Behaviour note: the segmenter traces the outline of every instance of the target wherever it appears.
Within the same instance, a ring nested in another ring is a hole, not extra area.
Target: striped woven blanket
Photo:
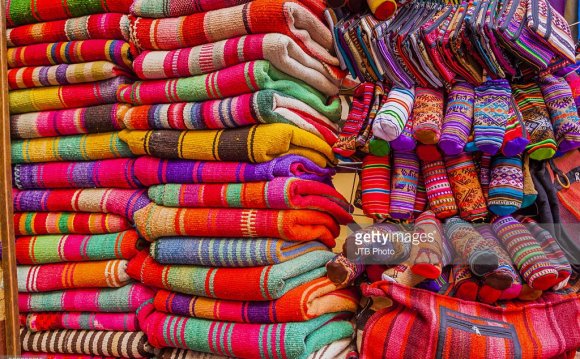
[[[104,133],[70,136],[61,137],[39,138],[12,141],[11,156],[13,164],[45,162],[70,161],[82,161],[132,157],[132,154],[128,146],[121,140],[119,132]]]
[[[133,278],[153,287],[188,294],[213,298],[236,300],[268,301],[279,298],[290,290],[314,279],[323,277],[326,273],[325,264],[335,255],[329,251],[317,251],[308,253],[289,261],[276,265],[257,267],[235,268],[204,267],[185,265],[162,265],[158,263],[144,250],[131,260],[126,272]]]
[[[36,332],[61,329],[86,330],[124,331],[133,332],[140,330],[138,319],[136,313],[74,313],[76,312],[64,313],[53,312],[51,313],[31,313],[27,315],[21,315],[21,326],[25,326],[29,331]]]
[[[91,213],[51,212],[19,212],[14,214],[14,222],[15,232],[16,236],[27,235],[64,234],[95,234],[114,233],[124,231],[130,229],[132,225],[126,217],[113,214]]]
[[[143,332],[136,332],[81,330],[59,330],[39,332],[36,333],[20,328],[20,340],[23,351],[39,352],[46,353],[79,354],[115,357],[134,358],[144,358],[152,356],[153,350]]]
[[[10,113],[13,114],[42,111],[84,107],[116,103],[117,99],[116,95],[120,85],[126,84],[130,82],[128,78],[121,76],[112,79],[91,83],[87,83],[63,86],[57,86],[34,88],[12,91],[9,92],[10,108]]]
[[[135,312],[146,302],[152,302],[155,292],[152,288],[146,286],[139,283],[131,283],[119,288],[87,289],[72,289],[68,290],[39,293],[18,293],[18,304],[20,313],[37,312],[112,312],[116,313]]]
[[[154,300],[155,309],[159,311],[178,315],[213,320],[243,323],[273,323],[300,322],[312,319],[328,313],[345,312],[355,312],[358,307],[358,294],[354,288],[344,289],[338,289],[328,278],[322,277],[301,285],[289,291],[278,299],[269,302],[255,301],[241,301],[223,300],[193,296],[170,292],[165,290],[158,291]]]
[[[130,278],[126,271],[128,262],[125,260],[111,260],[107,261],[48,264],[32,266],[17,266],[18,288],[19,292],[43,292],[66,289],[79,288],[121,287],[129,282]]]
[[[221,322],[167,315],[160,312],[155,312],[149,316],[145,329],[149,342],[155,347],[174,347],[218,354],[230,357],[253,358],[306,358],[311,353],[332,342],[352,336],[353,332],[352,324],[347,321],[350,314],[341,313],[335,314],[327,314],[305,322],[280,323],[276,324],[256,324]]]
[[[335,246],[335,238],[340,234],[340,225],[330,216],[321,212],[309,210],[232,209],[224,208],[214,209],[198,208],[194,209],[162,207],[152,203],[135,213],[134,220],[139,233],[150,242],[162,237],[175,236],[198,236],[203,237],[216,236],[232,238],[242,237],[247,238],[278,238],[293,241],[303,241],[318,240],[331,248]]]
[[[349,210],[350,206],[347,200],[331,186],[315,181],[279,177],[267,182],[236,183],[220,184],[167,184],[150,187],[148,191],[149,198],[157,204],[170,207],[207,208],[236,208],[259,209],[308,209],[320,211],[331,215],[341,224],[347,224],[353,221]]]
[[[113,259],[130,259],[138,253],[138,236],[135,230],[129,230],[123,232],[111,234],[97,235],[63,235],[27,236],[17,237],[15,246],[16,256],[18,264],[39,264],[65,262],[94,261]]]
[[[67,354],[61,354],[45,353],[43,352],[41,353],[25,351],[21,351],[21,358],[34,359],[42,358],[43,359],[102,359],[117,359],[114,357],[99,356],[91,355]]]
[[[308,132],[290,125],[282,124],[266,124],[242,128],[223,130],[182,131],[160,130],[147,131],[123,130],[118,136],[125,141],[134,155],[150,155],[161,158],[170,159],[184,159],[210,161],[228,161],[257,163],[270,161],[275,158],[288,154],[300,155],[309,159],[319,166],[324,167],[336,161],[331,148],[325,141]]]
[[[259,60],[267,60],[277,69],[295,78],[300,79],[328,96],[338,94],[339,73],[336,68],[320,62],[309,55],[288,36],[276,33],[242,36],[189,48],[170,51],[145,51],[135,58],[133,65],[135,72],[140,79],[159,79],[194,76],[209,73],[244,62]]]
[[[245,238],[228,238],[176,237],[163,237],[150,245],[150,255],[158,262],[162,264],[182,264],[218,267],[244,267],[263,266],[281,263],[294,259],[306,253],[329,249],[318,241],[292,242],[271,238],[253,238],[249,240]]]
[[[128,16],[120,13],[105,13],[85,16],[67,19],[20,26],[15,28],[7,29],[7,43],[8,47],[30,45],[43,43],[62,42],[77,40],[102,39],[103,40],[122,40],[129,41],[129,21]]]
[[[13,68],[29,66],[50,66],[55,64],[72,63],[81,63],[95,61],[109,61],[129,69],[135,56],[136,49],[126,42],[121,40],[86,40],[82,41],[59,42],[51,43],[44,43],[18,47],[7,49],[8,68]]]

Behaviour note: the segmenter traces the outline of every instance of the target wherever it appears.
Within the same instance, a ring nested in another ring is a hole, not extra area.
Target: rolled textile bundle
[[[33,332],[37,332],[60,329],[87,330],[120,331],[133,332],[140,330],[139,323],[135,313],[75,313],[77,312],[63,313],[54,312],[52,313],[29,313],[26,317],[25,325],[27,329]]]
[[[75,289],[38,293],[18,293],[18,305],[21,313],[36,312],[103,312],[116,313],[135,312],[145,303],[152,300],[155,294],[155,290],[140,283],[130,283],[125,286],[119,288],[87,289]]]
[[[277,300],[267,302],[257,301],[243,301],[221,300],[187,295],[161,290],[157,292],[154,301],[155,309],[162,312],[189,317],[220,321],[226,321],[240,323],[273,323],[300,322],[312,319],[328,313],[345,312],[355,312],[358,307],[358,294],[354,288],[340,289],[328,279],[323,277],[305,283],[289,291]]]
[[[44,43],[12,48],[7,49],[8,68],[14,68],[32,66],[50,66],[56,64],[64,64],[81,63],[95,61],[109,61],[131,70],[133,58],[136,56],[136,49],[127,42],[120,40],[112,40],[96,39],[94,40],[87,40],[64,42]]]
[[[131,0],[68,0],[64,3],[59,0],[44,0],[40,2],[29,0],[12,0],[7,3],[6,14],[7,27],[13,27],[21,25],[42,22],[65,19],[93,14],[106,13],[128,13],[132,2]]]
[[[111,234],[95,235],[61,235],[27,236],[17,237],[15,248],[16,256],[18,264],[40,264],[66,262],[91,261],[107,260],[112,259],[130,259],[136,255],[140,249],[138,245],[138,233],[134,230],[129,230]]]
[[[93,133],[103,133],[117,131],[125,128],[123,121],[125,115],[130,107],[129,105],[117,103],[115,104],[100,105],[89,107],[51,111],[33,112],[11,116],[10,121],[12,139],[27,139],[43,137],[52,137]]]
[[[336,161],[331,148],[325,141],[306,131],[287,124],[267,124],[241,128],[222,130],[182,131],[160,130],[147,131],[123,130],[118,136],[125,141],[134,155],[150,155],[161,158],[170,159],[183,159],[213,161],[235,161],[256,163],[269,161],[277,157],[288,154],[293,154],[303,156],[309,159],[319,166],[324,167]]]
[[[337,58],[331,55],[329,51],[333,48],[333,40],[331,32],[309,9],[296,2],[284,0],[256,0],[247,4],[180,17],[157,19],[148,19],[131,16],[131,40],[137,47],[147,50],[170,50],[195,46],[243,35],[265,33],[281,33],[292,38],[308,53],[322,62],[337,66],[339,62]],[[177,35],[174,29],[179,29]]]
[[[296,155],[284,155],[263,163],[254,164],[243,162],[213,162],[178,160],[164,160],[148,156],[140,157],[135,160],[134,173],[139,182],[146,186],[151,186],[156,184],[171,183],[183,184],[194,183],[236,183],[268,181],[278,177],[291,177],[330,183],[329,178],[335,174],[335,170],[331,168],[322,168],[307,158]]]
[[[128,16],[120,13],[104,13],[73,18],[21,26],[7,29],[7,41],[8,47],[30,45],[43,43],[60,42],[76,40],[104,39],[109,40],[122,40],[129,41],[129,21]]]
[[[60,330],[37,332],[37,333],[21,328],[20,331],[20,339],[23,351],[64,354],[80,354],[132,358],[143,358],[150,357],[153,353],[153,349],[148,342],[144,332],[103,331],[91,330]]]
[[[29,164],[17,164],[13,165],[13,185],[20,189],[66,188],[90,188],[101,187],[124,188],[139,188],[144,186],[136,177],[135,159],[127,158],[117,159],[83,162],[60,162]]]
[[[417,156],[414,152],[404,152],[394,151],[392,159],[393,163],[391,182],[391,186],[389,214],[393,219],[402,220],[407,220],[412,216],[415,202],[419,173],[419,160]]]
[[[389,217],[391,188],[391,162],[389,156],[382,157],[371,155],[366,155],[363,160],[360,183],[362,188],[362,207],[363,211],[366,216],[378,219],[383,219]]]
[[[32,266],[17,266],[18,284],[18,288],[19,292],[43,292],[75,288],[89,288],[120,287],[128,283],[131,279],[126,271],[128,262],[125,260],[110,260],[106,261],[48,264]]]
[[[221,322],[175,316],[155,311],[148,319],[145,331],[151,344],[157,347],[164,347],[168,346],[207,352],[224,355],[247,358],[277,358],[281,356],[292,358],[305,358],[311,353],[330,343],[345,338],[350,338],[353,333],[353,327],[345,313],[327,314],[305,322],[296,322],[272,324],[254,324]],[[268,333],[266,340],[263,333]],[[214,333],[217,329],[218,337]]]
[[[132,14],[143,17],[152,18],[161,18],[176,17],[225,8],[231,7],[250,2],[252,0],[195,0],[189,3],[184,3],[178,0],[138,0],[133,2],[130,8]]]
[[[241,208],[264,209],[308,209],[320,211],[331,215],[341,224],[347,224],[352,222],[352,215],[348,212],[350,207],[349,203],[340,193],[330,186],[316,181],[309,181],[293,178],[276,178],[270,181],[265,182],[214,184],[173,184],[159,185],[149,188],[148,193],[150,199],[160,205],[172,207],[205,208]]]
[[[222,208],[217,209],[197,208],[172,208],[159,206],[152,203],[135,213],[134,220],[139,233],[148,241],[153,241],[161,237],[174,236],[198,236],[205,237],[210,236],[233,237],[256,238],[271,237],[294,241],[302,241],[317,240],[332,248],[335,244],[335,238],[339,235],[340,229],[338,223],[330,216],[322,212],[307,210],[236,209]]]
[[[120,85],[130,83],[129,79],[123,76],[119,76],[111,79],[97,82],[79,84],[62,86],[54,86],[10,91],[9,95],[10,101],[10,114],[16,114],[41,111],[94,106],[108,104],[112,104],[117,102],[117,91]]]
[[[287,262],[268,266],[240,268],[205,267],[186,265],[162,265],[158,263],[144,250],[131,260],[127,268],[127,272],[132,278],[152,287],[188,294],[211,298],[237,300],[268,301],[279,298],[290,290],[310,281],[325,276],[326,272],[325,266],[326,262],[333,258],[334,254],[329,251],[316,251],[308,253]]]
[[[448,100],[445,115],[442,126],[440,140],[438,144],[440,149],[447,155],[457,155],[462,152],[466,144],[473,125],[473,119],[475,95],[473,85],[463,81],[455,83],[448,93]]]
[[[479,180],[477,170],[472,155],[469,153],[464,152],[457,155],[444,157],[446,170],[454,197],[456,201],[460,217],[464,220],[469,221],[479,221],[483,220],[487,217],[488,213],[486,202]]]
[[[14,216],[15,235],[33,235],[56,234],[95,234],[114,233],[124,231],[130,229],[132,225],[126,217],[113,214],[91,213],[57,212],[16,212]]]
[[[184,264],[215,267],[246,267],[263,266],[281,263],[294,259],[306,253],[329,249],[318,241],[298,242],[291,242],[273,238],[254,238],[250,240],[243,238],[164,237],[152,243],[150,247],[150,255],[160,264]]]
[[[194,47],[169,51],[145,51],[136,57],[133,66],[136,75],[142,79],[161,79],[194,76],[214,72],[243,62],[259,60],[267,60],[277,69],[295,78],[301,79],[316,89],[329,96],[338,94],[338,85],[339,81],[336,69],[313,58],[309,55],[291,38],[285,35],[277,33],[268,33],[242,36]]]

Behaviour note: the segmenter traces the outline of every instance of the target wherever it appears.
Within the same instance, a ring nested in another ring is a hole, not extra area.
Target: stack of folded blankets
[[[41,353],[52,353],[58,356],[90,357],[95,356],[138,358],[152,356],[152,351],[136,315],[140,307],[153,298],[153,290],[131,280],[127,272],[128,260],[138,254],[142,242],[132,224],[133,212],[149,204],[145,189],[132,176],[134,158],[127,145],[118,136],[123,127],[123,116],[129,109],[129,105],[117,103],[116,93],[120,85],[131,82],[134,52],[129,42],[129,11],[131,0],[92,1],[76,0],[64,2],[57,0],[17,0],[7,2],[7,29],[12,146],[14,219],[15,226],[22,350],[24,356],[37,356]]]

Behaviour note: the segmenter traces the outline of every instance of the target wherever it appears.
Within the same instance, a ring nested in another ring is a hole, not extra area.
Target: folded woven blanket
[[[285,155],[263,163],[254,164],[242,162],[213,162],[178,160],[164,160],[152,157],[140,157],[135,160],[134,173],[139,182],[146,186],[165,183],[176,183],[180,184],[195,183],[238,183],[262,181],[268,181],[278,177],[292,177],[329,183],[335,172],[333,168],[322,168],[307,158],[295,155]],[[23,181],[15,181],[17,185]],[[31,176],[27,174],[26,179]]]
[[[44,0],[40,1],[28,0],[12,0],[7,2],[6,15],[7,27],[14,27],[20,25],[56,20],[65,19],[93,14],[112,12],[110,13],[128,13],[132,2],[131,0],[67,0],[65,3],[60,0]]]
[[[345,312],[355,312],[358,307],[358,294],[354,288],[340,290],[328,278],[322,277],[306,283],[291,290],[278,299],[269,302],[255,301],[243,301],[221,300],[187,295],[161,290],[157,292],[154,302],[155,309],[159,311],[184,316],[223,321],[228,321],[242,323],[271,323],[302,322],[328,313]]]
[[[66,188],[87,188],[104,187],[127,188],[138,188],[143,186],[136,177],[135,172],[136,168],[134,167],[135,159],[122,158],[118,159],[84,162],[61,162],[30,164],[19,164],[13,165],[13,185],[21,189]]]
[[[63,42],[47,43],[37,44],[7,49],[8,68],[13,68],[29,66],[50,66],[55,64],[72,63],[81,63],[93,61],[109,61],[129,69],[136,53],[136,49],[126,42],[121,40],[95,40],[90,40]]]
[[[12,139],[26,139],[44,137],[51,137],[92,133],[102,133],[118,131],[126,127],[122,121],[129,108],[128,104],[108,104],[91,107],[50,111],[34,112],[22,114],[14,115],[10,117],[11,133]]]
[[[293,154],[303,156],[309,159],[319,166],[324,167],[336,160],[329,144],[311,133],[287,124],[266,124],[242,128],[223,130],[179,131],[165,130],[141,131],[133,130],[123,130],[118,136],[125,141],[134,155],[150,155],[161,158],[172,159],[183,159],[213,161],[223,161],[250,162],[254,163],[265,162],[287,154]]]
[[[40,138],[12,141],[11,156],[13,164],[45,162],[70,161],[82,161],[129,157],[133,156],[128,146],[120,139],[120,132],[110,132],[108,133],[102,133],[60,137]]]
[[[120,233],[97,235],[63,235],[27,236],[17,237],[15,246],[16,256],[18,264],[40,264],[64,262],[91,261],[95,261],[113,259],[130,259],[138,253],[138,236],[135,230],[129,230]]]
[[[25,351],[21,351],[21,358],[38,359],[40,358],[45,359],[104,359],[117,359],[114,357],[99,356],[91,355],[67,354],[40,353]],[[321,349],[322,350],[325,348]]]
[[[15,28],[7,29],[7,41],[8,47],[20,46],[44,43],[59,42],[78,40],[100,39],[111,40],[129,40],[129,21],[128,16],[120,13],[106,13],[85,16],[67,19],[20,26]]]
[[[14,214],[14,222],[15,232],[16,236],[25,235],[64,234],[95,234],[114,233],[129,230],[132,226],[128,219],[125,217],[113,214],[91,213],[49,212],[20,212]]]
[[[121,287],[126,284],[131,280],[126,271],[128,262],[125,260],[110,260],[108,261],[70,263],[48,264],[32,266],[17,266],[18,286],[19,292],[42,292],[75,288]]]
[[[157,204],[170,207],[209,208],[283,209],[308,209],[320,211],[331,215],[341,224],[347,224],[353,221],[349,210],[350,206],[347,200],[331,186],[315,181],[279,177],[267,182],[236,183],[220,184],[167,184],[150,187],[148,191],[149,198]]]
[[[135,72],[140,79],[161,79],[179,77],[186,77],[210,73],[231,66],[247,61],[268,60],[274,67],[287,74],[303,81],[327,95],[334,95],[338,94],[339,75],[336,68],[320,62],[309,55],[292,39],[285,35],[276,33],[241,36],[195,47],[168,51],[146,51],[137,56],[133,64]]]
[[[123,76],[119,76],[111,79],[92,83],[88,83],[63,86],[57,86],[34,88],[12,91],[9,94],[10,106],[10,113],[14,114],[50,110],[56,110],[70,108],[86,107],[113,103],[117,102],[116,94],[119,86],[130,82],[129,79]]]
[[[292,242],[270,238],[253,238],[249,240],[245,238],[213,238],[191,237],[164,237],[151,244],[150,255],[158,262],[162,264],[182,264],[218,267],[246,267],[263,266],[281,263],[294,259],[306,253],[328,249],[326,246],[316,241],[300,242]]]
[[[104,356],[131,358],[142,358],[149,357],[153,354],[153,350],[149,344],[145,335],[143,332],[102,331],[90,330],[59,330],[39,332],[35,333],[21,327],[20,332],[20,341],[24,351],[51,353],[72,354],[80,354]]]
[[[162,237],[175,236],[198,236],[202,237],[215,236],[236,238],[240,237],[249,238],[278,238],[293,241],[303,241],[318,240],[331,248],[335,246],[335,238],[340,234],[340,225],[330,216],[321,212],[310,210],[231,209],[226,208],[214,209],[198,208],[194,209],[162,207],[152,203],[135,213],[134,220],[139,233],[150,242]]]
[[[104,188],[100,189],[71,189],[49,190],[32,190],[22,191],[15,189],[13,191],[13,202],[15,211],[26,212],[71,212],[110,213],[120,215],[132,220],[134,212],[146,206],[150,202],[144,190],[115,189],[111,188]]]
[[[279,264],[269,266],[237,268],[204,267],[185,265],[169,265],[165,266],[158,263],[144,250],[130,261],[127,271],[131,277],[155,288],[165,289],[182,293],[220,299],[266,301],[279,298],[293,288],[317,278],[322,278],[326,274],[325,263],[335,256],[331,251],[318,251],[307,253],[295,259]]]
[[[332,34],[322,21],[317,18],[311,11],[298,2],[282,0],[255,0],[248,4],[242,5],[180,17],[157,19],[148,19],[131,16],[131,35],[133,43],[143,49],[154,50],[158,49],[167,50],[190,47],[249,34],[272,33],[281,33],[292,38],[305,50],[314,57],[323,62],[338,66],[338,59],[331,55],[329,51],[333,47]]]
[[[21,313],[36,312],[113,312],[117,313],[134,312],[138,310],[145,302],[152,301],[156,292],[151,288],[138,283],[131,283],[119,288],[89,289],[74,289],[41,293],[18,293],[18,305]]]
[[[24,323],[20,323],[30,331],[36,332],[60,329],[87,330],[121,331],[134,332],[140,329],[136,313],[65,313],[52,312],[50,313],[31,313],[25,316]]]
[[[309,354],[332,342],[349,337],[353,334],[353,326],[348,320],[349,315],[344,313],[332,314],[327,314],[305,322],[299,322],[275,324],[254,324],[222,322],[168,315],[160,312],[155,312],[148,317],[145,331],[151,344],[157,347],[164,347],[169,346],[224,355],[229,357],[252,358],[307,358]]]

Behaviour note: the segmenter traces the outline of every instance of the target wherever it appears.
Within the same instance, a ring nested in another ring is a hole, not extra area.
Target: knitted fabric
[[[185,4],[179,1],[173,0],[164,0],[160,1],[156,0],[135,0],[131,6],[131,13],[135,15],[150,18],[157,18],[176,17],[225,8],[231,7],[250,2],[250,0],[196,0],[190,3]]]
[[[521,291],[521,282],[519,274],[513,265],[511,258],[504,248],[503,248],[489,224],[485,224],[474,227],[478,232],[485,242],[488,250],[494,252],[498,260],[498,268],[492,272],[484,275],[484,285],[488,285],[499,290],[510,290],[515,291],[517,286]]]
[[[243,267],[264,266],[286,262],[307,253],[314,251],[327,250],[326,246],[316,241],[300,242],[292,242],[271,238],[254,238],[250,240],[246,238],[221,238],[181,237],[164,237],[151,244],[150,255],[160,264],[186,264],[215,267]]]
[[[539,84],[549,113],[554,130],[555,138],[558,144],[558,151],[564,153],[580,147],[580,121],[577,109],[573,99],[570,87],[564,78],[547,75],[540,78]]]
[[[243,62],[259,60],[267,60],[276,68],[291,76],[302,80],[327,95],[334,95],[338,93],[337,77],[332,68],[316,60],[309,55],[291,38],[285,35],[273,33],[237,37],[199,46],[171,51],[145,51],[135,58],[133,68],[137,76],[142,79],[159,79],[194,76],[214,72]]]
[[[153,299],[155,292],[152,288],[143,285],[139,283],[131,283],[119,288],[91,289],[74,289],[41,293],[18,293],[18,304],[20,312],[28,313],[29,312],[105,312],[116,313],[135,312],[144,303]]]
[[[43,353],[21,351],[21,358],[28,358],[32,359],[40,357],[44,359],[102,359],[114,359],[115,357],[96,356],[92,355],[88,355],[66,354],[61,354]]]
[[[312,319],[328,313],[345,312],[355,312],[358,306],[358,296],[354,288],[340,289],[327,278],[319,278],[294,288],[277,300],[267,302],[222,300],[192,296],[161,290],[157,292],[154,303],[156,310],[177,315],[214,320],[242,323],[273,323],[300,322]]]
[[[150,155],[161,158],[172,159],[184,159],[214,161],[234,161],[258,163],[270,161],[275,158],[288,154],[300,155],[309,159],[319,166],[326,167],[328,163],[333,163],[335,159],[331,148],[325,141],[306,131],[287,124],[267,124],[235,129],[222,130],[180,131],[161,130],[151,131],[133,131],[125,130],[120,133],[120,138],[127,143],[134,155]]]
[[[132,313],[77,313],[71,312],[69,313],[31,313],[26,316],[24,324],[29,331],[36,332],[61,329],[86,330],[126,331],[134,332],[139,330],[139,325],[136,314]]]
[[[113,214],[91,213],[51,212],[20,212],[14,214],[14,222],[15,232],[16,236],[25,235],[64,234],[95,234],[114,233],[124,231],[131,228],[131,224],[126,217]]]
[[[445,168],[445,164],[439,151],[435,145],[419,145],[417,149],[417,154],[421,161],[422,167],[421,167],[430,210],[434,212],[438,219],[442,219],[450,217],[457,214],[457,207]]]
[[[335,244],[334,238],[338,237],[340,229],[338,223],[329,215],[321,212],[310,210],[281,210],[259,209],[238,209],[220,208],[216,209],[200,208],[176,208],[162,207],[155,204],[150,204],[135,213],[134,220],[139,233],[149,241],[168,236],[198,236],[203,237],[219,235],[221,237],[232,237],[257,238],[270,237],[296,241],[319,240],[326,245],[332,248]]]
[[[55,64],[72,63],[81,63],[95,61],[109,61],[129,69],[134,56],[135,50],[129,43],[119,40],[85,40],[83,41],[78,41],[47,43],[38,44],[7,49],[7,59],[9,68],[15,68],[29,66],[50,66]]]
[[[362,209],[367,216],[379,219],[385,218],[389,215],[390,205],[391,179],[391,166],[389,157],[379,157],[371,155],[366,155],[363,160],[361,177],[362,189]]]
[[[320,211],[331,215],[341,224],[347,224],[353,221],[349,211],[350,206],[348,202],[340,193],[330,186],[316,181],[309,181],[293,178],[276,178],[268,182],[257,182],[238,184],[234,183],[222,184],[192,184],[188,185],[170,184],[150,187],[148,191],[149,198],[157,204],[172,207],[207,208],[240,208],[263,209],[308,209]]]
[[[13,164],[66,161],[82,161],[108,159],[126,157],[132,157],[132,154],[128,146],[122,141],[118,132],[111,132],[100,134],[92,134],[60,137],[40,138],[12,141],[11,156]]]
[[[542,93],[540,89],[536,83],[530,83],[526,84],[512,84],[513,94],[524,120],[526,131],[530,137],[530,144],[525,148],[531,159],[540,160],[548,159],[554,156],[557,149],[557,144],[555,139],[552,125],[550,121],[550,116],[546,107]]]
[[[438,143],[440,138],[443,119],[443,108],[444,96],[443,91],[426,88],[417,88],[415,101],[413,109],[413,134],[414,138],[421,143],[426,144],[434,144]]]
[[[8,47],[12,47],[46,43],[80,40],[100,39],[101,40],[123,40],[128,41],[129,37],[129,21],[128,16],[120,13],[105,13],[78,17],[64,20],[60,20],[20,26],[15,28],[7,29],[7,43]]]
[[[205,297],[222,299],[239,300],[268,301],[279,298],[290,290],[310,281],[325,276],[325,263],[335,256],[331,251],[317,251],[308,253],[289,261],[269,266],[237,268],[202,267],[187,265],[161,265],[148,255],[146,251],[142,251],[130,261],[127,271],[130,276],[146,285],[162,289]]]
[[[509,157],[520,155],[525,149],[529,143],[529,137],[526,131],[521,113],[518,108],[513,96],[510,96],[510,100],[509,115],[501,151],[504,156]]]
[[[410,259],[411,269],[413,273],[426,278],[435,279],[439,278],[441,274],[443,265],[443,243],[445,240],[443,229],[441,223],[432,211],[425,211],[418,216],[415,222],[415,232],[426,234],[427,238],[432,235],[432,241],[427,240],[421,241],[417,245],[413,244],[411,247]]]
[[[485,199],[479,182],[477,170],[471,154],[467,153],[462,153],[458,155],[445,157],[445,163],[450,185],[458,207],[460,217],[467,221],[477,221],[485,219],[488,213]]]
[[[26,139],[42,137],[51,137],[92,133],[102,133],[118,131],[124,128],[123,118],[130,107],[125,104],[109,104],[83,108],[36,112],[16,115],[11,116],[10,120],[11,130],[11,137],[14,139]]]
[[[17,238],[15,248],[16,256],[18,264],[37,264],[82,261],[94,261],[112,259],[129,259],[135,256],[138,251],[137,243],[138,239],[137,233],[133,230],[121,232],[120,233],[99,235],[71,235],[57,236],[53,235],[39,236],[25,236]]]
[[[86,188],[105,187],[128,188],[138,188],[143,186],[136,176],[134,163],[135,159],[112,159],[108,160],[85,162],[62,162],[13,165],[13,185],[21,189],[64,188]]]
[[[419,174],[416,194],[414,207],[414,211],[416,214],[420,214],[424,212],[427,208],[428,200],[425,186],[422,173],[420,172]]]
[[[18,288],[19,292],[43,292],[66,289],[79,288],[120,287],[128,283],[130,278],[126,271],[128,262],[125,260],[111,260],[106,261],[54,264],[48,264],[33,266],[17,266],[18,284]]]
[[[523,194],[521,208],[526,208],[534,204],[538,196],[538,192],[535,188],[532,176],[530,169],[529,156],[525,155],[523,159],[522,174],[523,172]]]
[[[492,227],[499,239],[510,255],[519,272],[527,284],[533,289],[542,290],[546,290],[554,285],[558,282],[558,271],[546,256],[538,242],[530,233],[525,226],[510,216],[496,217],[492,223]]]
[[[397,138],[392,141],[388,143],[394,151],[404,152],[408,152],[413,151],[416,147],[417,143],[414,137],[412,132],[414,120],[411,115],[408,119],[402,132]]]
[[[373,95],[375,86],[372,83],[366,82],[357,87],[354,92],[353,101],[347,118],[341,129],[337,143],[334,144],[333,149],[334,152],[345,157],[351,156],[355,154],[357,145],[356,140],[369,114],[369,109],[373,100]]]
[[[122,76],[98,82],[79,84],[64,86],[56,86],[26,89],[13,91],[9,92],[10,108],[10,114],[16,114],[40,111],[65,109],[70,108],[86,107],[113,103],[117,102],[116,94],[119,86],[130,81],[128,78]]]
[[[414,208],[419,172],[419,160],[414,152],[399,152],[395,151],[393,154],[393,165],[391,183],[389,215],[394,219],[399,219],[404,220],[408,219],[412,216]]]
[[[511,89],[507,80],[503,79],[497,80],[490,80],[474,89],[475,94],[474,111],[474,138],[475,144],[480,151],[492,155],[496,154],[502,145],[509,114]]]
[[[61,330],[47,331],[35,333],[21,328],[20,333],[20,341],[22,344],[22,349],[26,351],[71,354],[80,354],[132,358],[145,358],[153,355],[153,350],[149,344],[145,335],[143,332],[131,332],[115,331],[111,332],[94,330]]]
[[[440,140],[438,144],[443,153],[449,156],[462,153],[472,128],[474,108],[475,94],[473,85],[466,82],[457,82],[452,87],[448,94],[446,113],[443,121]]]
[[[373,134],[378,137],[387,141],[392,141],[399,137],[403,131],[408,120],[411,115],[415,98],[415,88],[409,89],[395,86],[388,92],[387,102],[382,106],[377,115],[373,124]]]
[[[342,252],[326,264],[327,274],[328,279],[341,288],[346,287],[353,283],[355,279],[361,276],[365,270],[365,266],[359,261],[352,261],[346,257]]]
[[[497,156],[492,159],[491,168],[491,180],[489,185],[488,206],[490,211],[498,215],[508,215],[521,208],[523,197],[523,183],[522,160],[518,157],[513,157],[509,158],[501,156]]]
[[[398,283],[406,286],[413,287],[424,281],[425,277],[414,273],[410,264],[403,263],[398,265],[392,266],[387,269],[383,272],[381,276],[381,280],[385,281]]]
[[[452,285],[452,296],[466,301],[477,301],[478,297],[479,290],[480,285],[479,281],[471,271],[468,265],[454,265],[452,268],[452,276],[453,280]]]
[[[113,13],[128,13],[131,5],[131,0],[70,0],[64,3],[58,0],[45,0],[39,3],[29,0],[13,0],[7,3],[6,14],[7,27],[14,27],[19,25],[65,19],[87,15],[110,12]]]

